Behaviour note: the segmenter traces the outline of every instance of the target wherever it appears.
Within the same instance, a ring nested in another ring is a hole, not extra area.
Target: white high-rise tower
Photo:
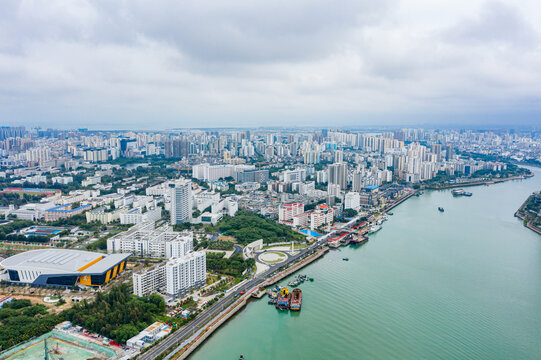
[[[186,222],[190,222],[192,218],[192,200],[191,181],[184,179],[178,180],[173,184],[170,185],[171,189],[171,224],[173,225]]]

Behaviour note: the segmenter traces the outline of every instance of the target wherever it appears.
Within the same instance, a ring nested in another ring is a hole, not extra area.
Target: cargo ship
[[[290,303],[290,310],[293,311],[298,311],[301,309],[302,299],[302,291],[297,288],[292,291]]]
[[[455,189],[451,191],[453,196],[457,197],[460,196],[465,196],[469,197],[473,195],[472,194],[471,192],[467,192],[462,189]]]
[[[368,241],[368,237],[366,236],[355,236],[351,239],[350,244],[353,245],[361,245],[367,242]]]
[[[281,310],[287,310],[289,307],[291,295],[289,292],[288,288],[285,287],[281,289],[279,294],[276,300],[276,308],[280,309]]]

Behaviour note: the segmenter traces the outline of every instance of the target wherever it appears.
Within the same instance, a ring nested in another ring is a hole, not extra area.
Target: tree
[[[357,215],[358,213],[359,212],[353,209],[346,209],[343,211],[343,215],[347,218],[353,217]]]

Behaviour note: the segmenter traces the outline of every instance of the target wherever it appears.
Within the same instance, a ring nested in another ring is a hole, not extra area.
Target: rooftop
[[[49,271],[57,271],[63,273],[102,273],[116,264],[130,256],[130,254],[116,254],[106,255],[99,253],[85,251],[66,249],[41,249],[39,250],[33,250],[21,253],[10,257],[2,261],[0,265],[5,268],[30,269],[41,269]]]

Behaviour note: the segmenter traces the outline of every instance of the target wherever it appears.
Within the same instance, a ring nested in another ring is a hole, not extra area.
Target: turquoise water
[[[413,197],[393,210],[394,214],[378,233],[370,236],[370,241],[362,247],[337,249],[300,271],[316,278],[314,282],[301,285],[303,292],[303,307],[301,313],[281,313],[268,304],[266,299],[254,301],[221,328],[192,355],[189,359],[238,359],[242,353],[246,360],[259,359],[541,359],[541,237],[524,227],[513,214],[531,192],[541,190],[541,171],[533,168],[536,178],[468,189],[474,194],[471,198],[454,198],[449,190],[428,192],[420,197]],[[443,214],[437,210],[438,206],[446,208]]]

